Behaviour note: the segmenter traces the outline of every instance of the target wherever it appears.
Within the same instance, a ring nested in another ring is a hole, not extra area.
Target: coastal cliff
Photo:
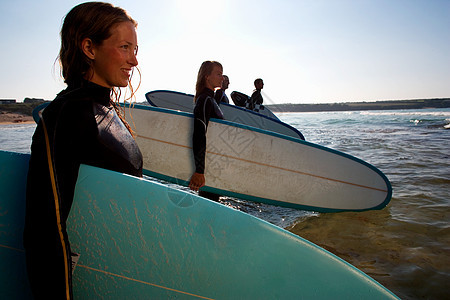
[[[404,100],[377,101],[373,102],[357,102],[335,103],[305,104],[283,104],[265,105],[274,112],[310,112],[333,111],[349,111],[372,110],[382,110],[405,109],[443,108],[447,108],[450,107],[450,98],[438,98],[434,99],[426,99]]]

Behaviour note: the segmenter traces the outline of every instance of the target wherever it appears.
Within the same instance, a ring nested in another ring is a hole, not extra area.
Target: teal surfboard
[[[25,199],[26,185],[29,155],[9,152],[0,151],[0,299],[31,299],[32,297],[26,273],[25,254],[22,241],[25,213]]]
[[[75,299],[297,299],[395,299],[396,296],[365,274],[327,251],[289,232],[254,217],[200,197],[143,179],[89,166],[81,165],[73,205],[68,222],[69,237],[73,250],[81,255],[74,271],[74,295]],[[23,249],[21,244],[25,206],[25,185],[28,155],[0,151],[0,299],[29,299],[30,295],[26,275]]]

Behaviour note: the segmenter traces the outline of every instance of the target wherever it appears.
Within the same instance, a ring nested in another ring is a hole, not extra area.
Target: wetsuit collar
[[[95,97],[95,98],[99,100],[97,102],[105,106],[109,106],[110,105],[112,89],[101,86],[94,83],[90,81],[84,81],[83,84],[83,88],[87,89],[91,95]]]
[[[208,88],[204,88],[201,94],[207,94],[205,95],[212,97],[213,99],[214,95],[214,91]]]
[[[78,87],[76,86],[70,86],[66,89],[62,91],[58,94],[59,97],[77,90],[83,90],[83,93],[87,93],[90,96],[94,97],[99,104],[106,106],[110,106],[111,102],[111,99],[112,89],[101,86],[87,80],[83,80],[81,84],[82,85]]]

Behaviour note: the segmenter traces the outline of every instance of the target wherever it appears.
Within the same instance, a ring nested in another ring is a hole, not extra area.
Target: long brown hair
[[[116,25],[122,22],[130,22],[137,28],[137,22],[129,16],[125,10],[119,7],[116,7],[109,3],[97,2],[88,2],[75,6],[65,17],[64,22],[60,33],[61,39],[61,46],[58,58],[61,66],[61,74],[69,88],[76,88],[81,87],[86,75],[90,69],[92,64],[91,59],[86,56],[82,50],[82,41],[87,38],[91,39],[94,45],[99,45],[111,36],[111,29]],[[125,111],[120,109],[118,104],[121,93],[119,88],[113,88],[113,95],[115,100],[111,101],[119,116],[130,131],[133,132],[124,119]],[[130,98],[133,98],[135,91],[129,81],[129,88],[131,92]],[[139,70],[135,67],[138,71],[140,76]]]
[[[204,61],[201,66],[198,73],[196,85],[196,93],[194,99],[194,103],[196,102],[197,98],[206,86],[206,77],[210,75],[211,75],[212,72],[215,65],[223,69],[222,65],[219,62],[215,61]]]

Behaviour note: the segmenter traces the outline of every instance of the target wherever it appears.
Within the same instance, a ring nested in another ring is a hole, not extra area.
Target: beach
[[[19,123],[26,124],[30,124],[34,123],[33,117],[32,116],[14,113],[10,113],[0,112],[0,124],[6,125],[9,124],[21,124]]]

